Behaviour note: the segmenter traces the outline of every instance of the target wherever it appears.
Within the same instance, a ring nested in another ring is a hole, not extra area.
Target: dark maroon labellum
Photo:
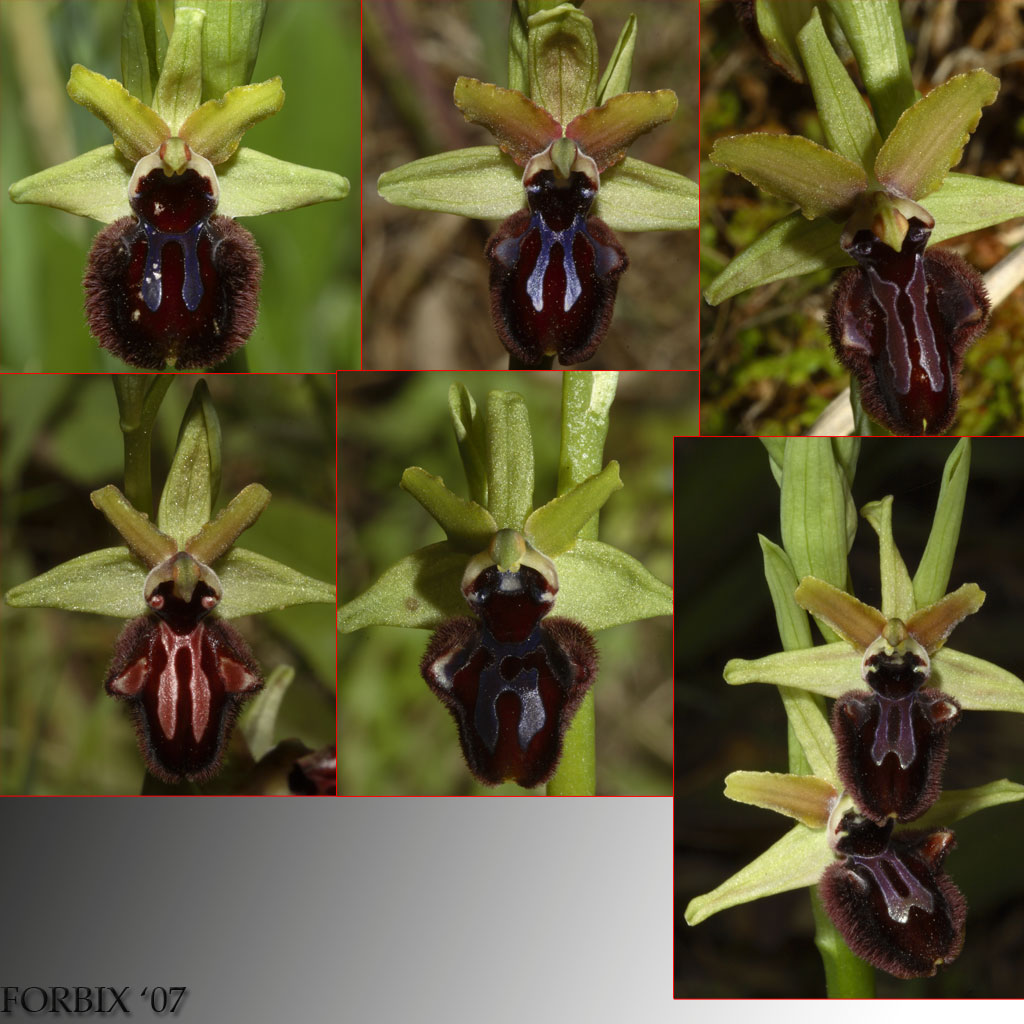
[[[867,229],[857,230],[846,250],[861,266],[844,272],[838,279],[827,321],[833,347],[839,361],[858,378],[863,406],[869,414],[897,434],[942,434],[952,423],[958,403],[958,378],[967,348],[985,329],[990,306],[981,277],[960,256],[945,250],[924,251],[931,231],[920,218],[911,216],[901,250],[897,252]]]
[[[196,584],[190,602],[174,594],[171,580],[157,586],[147,601],[154,612],[130,621],[118,638],[114,660],[105,682],[107,693],[130,702],[141,749],[151,774],[169,783],[204,781],[216,773],[233,723],[243,703],[263,686],[260,671],[244,639],[222,620],[207,617],[219,600],[212,588],[202,581]]]
[[[847,834],[837,842],[838,860],[827,868],[819,884],[822,901],[838,931],[855,954],[872,965],[903,979],[934,976],[939,966],[954,961],[963,946],[966,903],[961,893],[942,869],[943,860],[956,844],[953,832],[944,829],[894,835],[891,822],[882,829],[852,813],[842,819],[841,827]]]
[[[88,322],[101,345],[131,365],[155,370],[168,366],[184,369],[208,367],[221,362],[247,339],[254,329],[262,263],[253,237],[230,218],[214,214],[217,203],[217,187],[211,166],[193,155],[182,174],[167,175],[157,153],[140,161],[130,188],[129,202],[135,216],[118,219],[95,237],[84,281]]]
[[[592,358],[609,327],[619,278],[628,266],[628,257],[611,230],[600,218],[587,217],[597,192],[591,176],[576,170],[565,180],[557,178],[552,170],[539,170],[525,182],[529,210],[520,211],[508,218],[488,241],[485,252],[490,262],[491,311],[495,327],[507,349],[526,366],[538,366],[546,355],[557,354],[561,364],[570,365]]]
[[[592,635],[581,624],[566,618],[541,619],[552,609],[556,587],[537,570],[525,565],[504,572],[493,564],[462,589],[481,620],[460,617],[447,622],[433,634],[421,663],[423,677],[455,719],[463,752],[473,774],[484,783],[494,785],[510,778],[528,789],[552,777],[561,753],[564,733],[594,679],[597,657]]]
[[[319,796],[336,795],[337,789],[337,763],[336,744],[317,751],[314,751],[298,759],[288,775],[288,789],[294,795],[315,795]]]

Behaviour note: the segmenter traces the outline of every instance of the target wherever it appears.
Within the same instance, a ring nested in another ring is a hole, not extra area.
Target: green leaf
[[[939,190],[927,196],[927,208],[937,222],[929,243],[934,244],[967,232],[1002,223],[1006,220],[1024,215],[1024,186],[996,180],[950,172]]]
[[[646,618],[672,614],[672,591],[638,561],[620,550],[598,541],[578,540],[575,546],[555,559],[560,587],[556,605],[556,613],[582,622],[594,631]]]
[[[849,3],[844,0],[829,0],[829,7],[837,19],[854,54],[883,139],[889,135],[903,111],[913,104],[915,96],[907,49],[897,0],[874,0],[870,3]]]
[[[843,227],[828,219],[809,222],[797,211],[765,230],[760,238],[730,262],[706,291],[705,297],[709,304],[716,305],[730,297],[755,286],[820,270],[853,265],[854,261],[838,246]]]
[[[241,138],[249,128],[280,110],[285,98],[280,76],[258,84],[241,86],[231,89],[220,99],[210,100],[191,112],[181,126],[180,135],[192,148],[216,165],[228,160],[237,149]]]
[[[685,912],[685,920],[692,926],[727,908],[779,893],[816,884],[825,870],[835,859],[828,845],[824,831],[797,824],[771,847],[711,892],[691,900]]]
[[[485,508],[473,501],[467,501],[448,489],[441,478],[433,475],[418,467],[409,467],[402,475],[401,486],[413,496],[444,529],[453,547],[473,553],[485,550],[498,529],[493,517]]]
[[[405,164],[380,176],[377,185],[379,194],[390,203],[411,208],[447,212],[480,219],[504,219],[525,206],[525,197],[520,172],[512,160],[493,145],[445,152]]]
[[[887,191],[915,200],[923,198],[938,188],[949,170],[959,163],[968,139],[980,120],[982,108],[995,101],[1000,81],[986,71],[978,69],[954,77],[936,88],[904,112],[879,152],[875,165],[875,175]]]
[[[561,495],[601,470],[604,446],[609,426],[610,412],[618,387],[618,371],[564,371],[562,378],[562,415],[557,492]],[[579,535],[585,539],[597,540],[598,520],[596,516],[582,528]]]
[[[1024,800],[1024,785],[1003,779],[986,784],[965,789],[943,791],[934,805],[910,826],[916,830],[947,826],[981,810],[1005,804]]]
[[[117,152],[113,145],[106,145],[22,179],[10,186],[9,193],[13,202],[44,205],[107,223],[132,213],[128,201],[128,187],[132,172],[131,167]]]
[[[266,0],[187,0],[189,5],[202,8],[206,13],[202,39],[202,99],[207,100],[220,97],[234,87],[246,85],[250,82],[257,57],[266,9]]]
[[[217,563],[216,571],[223,588],[223,597],[217,608],[218,615],[226,619],[265,612],[302,604],[319,603],[335,604],[336,599],[334,586],[303,574],[283,564],[252,551],[234,547]]]
[[[880,574],[882,593],[882,614],[886,619],[899,618],[905,622],[915,610],[913,587],[905,564],[894,542],[892,534],[892,496],[887,496],[879,501],[867,503],[860,512],[878,535],[880,547]]]
[[[341,607],[337,626],[343,634],[374,625],[385,625],[412,628],[434,629],[450,618],[469,615],[469,610],[461,592],[461,582],[468,560],[465,553],[454,549],[445,541],[415,551],[387,569],[367,590]]]
[[[526,538],[533,547],[552,558],[571,548],[575,543],[583,527],[596,516],[611,494],[622,487],[618,463],[611,460],[602,472],[591,477],[532,512],[526,520],[524,531]]]
[[[149,611],[142,594],[146,572],[125,546],[94,551],[63,563],[48,571],[11,589],[5,596],[6,602],[13,607],[47,607],[127,618],[132,618]]]
[[[757,0],[755,8],[757,30],[767,51],[769,59],[780,66],[790,77],[801,82],[805,80],[803,68],[797,47],[797,35],[815,9],[814,0]]]
[[[602,175],[594,212],[614,230],[636,231],[679,230],[697,227],[698,222],[698,185],[684,176],[663,168],[628,157]]]
[[[819,10],[815,7],[808,22],[798,35],[798,43],[813,93],[820,120],[830,149],[867,169],[871,168],[881,144],[881,139],[870,111],[842,62],[836,54],[824,30]]]
[[[174,25],[160,77],[154,93],[153,108],[169,126],[171,135],[177,135],[186,118],[200,105],[202,93],[202,38],[206,12],[192,5],[186,6],[176,0]]]
[[[113,134],[115,146],[133,164],[146,155],[155,151],[170,134],[169,126],[158,114],[129,93],[120,83],[90,70],[76,63],[71,70],[67,91],[72,100],[84,107],[106,124]]]
[[[122,19],[121,56],[122,80],[128,92],[146,104],[150,104],[167,47],[167,38],[154,0],[126,0]]]
[[[245,217],[290,210],[322,202],[339,200],[348,195],[350,186],[347,179],[333,172],[293,164],[245,147],[239,147],[229,161],[219,166],[217,173],[220,190],[219,212],[230,217]]]
[[[964,710],[1006,711],[1024,713],[1024,682],[1009,672],[981,659],[944,647],[931,657],[932,683],[957,699]]]
[[[945,594],[948,585],[960,530],[970,469],[971,446],[969,438],[962,438],[956,445],[945,463],[936,510],[926,547],[913,580],[914,595],[917,606],[922,608],[933,603]]]
[[[638,138],[674,116],[678,103],[675,93],[671,90],[659,90],[652,92],[634,92],[617,94],[601,106],[587,110],[575,118],[566,128],[565,135],[578,143],[581,150],[595,161],[600,172],[624,159],[626,149]]]
[[[522,167],[530,158],[546,149],[552,141],[562,135],[561,127],[549,112],[519,92],[464,76],[457,79],[454,90],[454,102],[466,119],[487,129],[496,139],[500,149]]]
[[[525,521],[533,507],[534,475],[534,454],[527,407],[522,395],[506,391],[493,391],[488,394],[486,418],[486,458],[489,510],[499,529],[511,529],[522,532]]]
[[[836,789],[823,779],[812,776],[748,771],[735,771],[725,778],[725,795],[728,799],[774,811],[794,818],[810,828],[823,829],[828,821],[832,803],[837,797]]]
[[[460,383],[452,383],[449,388],[448,399],[450,413],[471,499],[486,509],[488,501],[487,482],[485,463],[485,449],[486,443],[484,418],[478,415],[476,403],[466,387]]]
[[[805,217],[811,220],[823,215],[840,216],[848,210],[856,197],[866,189],[867,177],[864,169],[850,160],[803,137],[762,133],[751,133],[719,139],[714,145],[709,157],[712,162],[742,176],[763,190],[797,204]]]
[[[265,680],[263,687],[245,710],[239,722],[239,727],[244,735],[251,754],[254,760],[259,760],[275,746],[275,732],[281,703],[285,694],[295,677],[295,669],[287,665],[278,665]]]
[[[636,40],[636,14],[630,14],[618,38],[614,51],[598,84],[596,103],[602,104],[612,97],[629,90],[632,64]]]
[[[526,20],[526,15],[519,4],[513,4],[510,15],[508,49],[508,89],[524,93],[529,93],[528,46],[528,34]]]
[[[796,602],[794,596],[798,582],[789,557],[783,549],[763,536],[757,535],[763,554],[764,570],[776,616],[777,627],[784,651],[812,646],[813,640],[806,612]]]
[[[597,96],[598,62],[597,42],[591,20],[575,8],[564,4],[531,15],[528,20],[528,51],[531,98],[548,112],[562,125],[566,125],[579,114],[595,105]]]

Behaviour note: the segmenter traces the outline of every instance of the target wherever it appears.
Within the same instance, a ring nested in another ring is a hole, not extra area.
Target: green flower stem
[[[125,469],[124,482],[125,495],[134,507],[153,519],[151,464],[152,430],[159,407],[173,378],[172,374],[117,374],[112,377],[119,408],[120,426],[123,436]]]
[[[826,977],[826,990],[829,998],[873,998],[875,994],[875,977],[873,968],[850,951],[832,923],[815,888],[811,890],[811,900],[816,929],[814,941],[823,961]]]
[[[554,355],[547,356],[543,357],[539,364],[532,365],[528,365],[520,361],[517,357],[510,353],[508,370],[549,370],[553,368],[554,360]]]
[[[615,372],[572,371],[563,373],[561,446],[557,489],[559,496],[594,474],[600,472],[609,419],[609,410],[614,397],[618,376]],[[547,785],[547,795],[593,795],[596,791],[595,724],[594,695],[592,689],[587,695],[565,737],[562,757],[555,775]],[[578,534],[581,539],[597,540],[599,520],[596,513]]]

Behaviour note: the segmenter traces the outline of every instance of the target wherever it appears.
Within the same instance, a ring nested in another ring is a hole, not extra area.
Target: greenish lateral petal
[[[691,900],[685,912],[685,920],[692,926],[727,908],[779,893],[816,884],[825,870],[835,859],[829,848],[824,831],[797,824],[779,840],[757,858],[711,892]]]
[[[590,477],[531,513],[525,523],[524,534],[531,545],[553,559],[573,546],[583,526],[597,514],[612,494],[623,486],[619,474],[618,462],[612,461],[601,472]]]
[[[725,796],[734,801],[774,811],[794,818],[811,829],[824,829],[838,792],[829,782],[813,776],[747,771],[735,771],[725,778]]]
[[[999,667],[975,657],[944,647],[931,658],[932,683],[957,699],[964,710],[1006,711],[1024,713],[1024,681]]]
[[[461,581],[468,561],[465,552],[456,550],[446,541],[417,550],[391,566],[365,592],[341,606],[338,618],[338,629],[344,634],[369,626],[382,625],[429,629],[435,629],[448,619],[469,615],[469,610],[461,591]]]
[[[154,109],[170,127],[170,134],[177,136],[181,126],[190,113],[199,107],[202,95],[202,38],[206,12],[197,8],[176,3],[174,25],[160,77],[154,93]]]
[[[127,618],[144,614],[148,609],[143,596],[143,588],[146,572],[126,547],[114,547],[91,552],[68,561],[11,589],[5,596],[5,600],[11,607],[47,607]]]
[[[779,691],[786,712],[789,729],[803,753],[811,773],[827,782],[837,789],[841,788],[836,770],[837,754],[834,736],[824,709],[824,703],[820,697],[795,687],[781,685]]]
[[[837,217],[848,211],[856,197],[866,189],[867,177],[864,169],[850,160],[803,137],[762,133],[745,134],[717,140],[710,154],[710,161],[743,177],[762,190],[797,204],[805,217],[811,220],[823,215]]]
[[[971,453],[970,438],[961,438],[945,462],[936,509],[925,550],[913,579],[914,594],[916,605],[922,608],[933,603],[945,594],[948,585],[960,530],[970,469]]]
[[[913,587],[905,564],[894,541],[892,533],[892,496],[887,496],[881,500],[869,503],[862,508],[861,513],[877,534],[880,547],[880,574],[882,594],[882,613],[885,618],[898,618],[906,621],[915,610]]]
[[[488,503],[487,480],[485,462],[485,451],[486,443],[484,418],[477,414],[477,406],[467,388],[462,383],[452,383],[448,395],[449,409],[458,447],[466,476],[471,499],[486,509]]]
[[[1001,223],[1008,219],[1024,216],[1024,186],[986,178],[950,172],[939,189],[927,196],[927,207],[937,223],[930,240],[934,244],[965,233]]]
[[[200,562],[209,565],[227,551],[237,538],[257,520],[271,500],[271,492],[261,485],[253,483],[244,487],[212,521],[204,523],[197,533],[188,540],[183,548]]]
[[[999,89],[999,80],[986,71],[978,69],[954,77],[936,88],[905,111],[879,151],[875,166],[875,176],[887,190],[914,200],[922,198],[939,187],[949,169],[959,163],[966,143],[980,120],[982,108],[994,102]]]
[[[9,193],[13,202],[44,205],[107,223],[132,213],[128,201],[128,186],[132,171],[131,165],[119,155],[113,145],[106,145],[22,179],[10,186]]]
[[[275,746],[274,739],[280,706],[284,696],[295,677],[295,669],[287,665],[278,665],[265,681],[264,686],[244,711],[240,719],[239,724],[253,758],[258,761]]]
[[[531,97],[563,126],[596,103],[598,75],[598,55],[596,38],[591,20],[577,9],[563,4],[555,8],[539,11],[528,18],[528,51]]]
[[[948,826],[981,810],[1005,804],[1024,800],[1024,785],[1004,779],[979,786],[957,790],[944,790],[934,805],[920,818],[907,827],[916,830]]]
[[[599,107],[587,110],[575,118],[566,128],[565,135],[579,144],[580,149],[594,160],[600,172],[624,159],[626,149],[638,138],[674,116],[678,103],[675,93],[671,90],[659,90],[652,92],[635,92],[618,94]]]
[[[511,529],[521,532],[533,505],[534,477],[534,454],[527,407],[522,395],[506,391],[493,391],[488,395],[486,417],[486,458],[489,504],[489,510],[499,529]]]
[[[733,659],[725,665],[724,678],[731,686],[758,683],[792,687],[835,699],[859,685],[862,656],[843,641],[805,649],[779,653],[755,660]]]
[[[306,575],[267,557],[243,548],[233,547],[217,564],[216,571],[223,588],[223,597],[217,608],[218,615],[227,619],[282,609],[295,605],[317,603],[335,604],[336,598],[333,585]]]
[[[155,0],[128,0],[124,6],[121,37],[121,58],[122,80],[128,92],[146,104],[150,104],[166,51],[167,37],[157,10]]]
[[[283,105],[285,97],[280,76],[258,84],[241,86],[231,89],[220,99],[209,100],[189,115],[181,126],[180,135],[191,147],[216,165],[224,162],[235,152],[244,133],[255,124],[279,111]]]
[[[258,53],[266,9],[266,0],[187,0],[189,5],[202,8],[206,13],[202,39],[202,101],[220,97],[232,88],[250,83]]]
[[[672,614],[672,590],[630,555],[600,541],[578,540],[576,544],[555,559],[560,587],[556,603],[557,614],[579,620],[594,631],[642,619]]]
[[[820,270],[853,265],[853,260],[838,246],[843,227],[828,219],[809,222],[797,211],[772,226],[755,242],[731,261],[706,291],[705,297],[709,304],[715,305],[751,287]]]
[[[597,87],[597,103],[602,104],[612,97],[629,90],[632,64],[636,40],[636,14],[630,14],[618,38],[615,48]]]
[[[849,644],[861,651],[865,650],[884,630],[887,619],[879,610],[868,605],[842,590],[822,580],[809,576],[802,580],[794,595],[796,603],[826,623]]]
[[[698,223],[698,187],[696,183],[678,173],[629,157],[602,175],[594,213],[607,223],[613,230],[632,231],[682,230],[696,227]]]
[[[173,538],[160,530],[142,513],[135,509],[115,485],[108,485],[91,493],[90,498],[94,506],[100,510],[125,540],[134,555],[151,568],[163,562],[177,551],[178,547]]]
[[[155,151],[171,133],[168,124],[153,110],[134,97],[119,83],[78,64],[72,67],[67,89],[70,98],[100,119],[113,133],[115,146],[133,164],[146,155]]]
[[[287,162],[246,147],[240,147],[229,160],[218,168],[220,195],[218,212],[231,217],[254,216],[295,209],[322,202],[341,200],[349,194],[350,186],[347,179],[335,173]]]
[[[498,147],[486,146],[451,151],[424,158],[401,166],[380,176],[377,185],[379,194],[388,202],[405,207],[451,213],[481,219],[505,219],[525,206],[525,197],[520,172],[512,160],[503,154]]]
[[[969,615],[977,612],[982,607],[986,594],[974,583],[963,585],[955,591],[910,616],[905,622],[908,630],[931,654],[941,648],[954,628]]]
[[[881,139],[870,111],[828,39],[818,8],[814,7],[808,22],[798,34],[797,41],[829,148],[866,169],[871,168],[881,145]]]
[[[490,512],[476,502],[463,499],[446,487],[442,478],[432,475],[418,467],[409,467],[402,474],[401,486],[417,500],[445,531],[452,545],[471,554],[486,549],[498,527]]]
[[[467,77],[460,77],[456,82],[454,90],[454,102],[466,119],[487,129],[497,139],[500,149],[523,167],[531,157],[543,151],[554,140],[562,135],[561,127],[551,114],[522,93]]]

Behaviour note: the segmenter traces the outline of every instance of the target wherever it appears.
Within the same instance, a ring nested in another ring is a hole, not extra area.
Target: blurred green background
[[[769,847],[790,828],[783,816],[725,799],[723,778],[732,770],[787,771],[786,722],[780,698],[770,685],[727,686],[721,674],[730,657],[757,658],[781,649],[756,534],[780,543],[779,496],[763,446],[753,439],[706,439],[676,441],[675,888],[675,990],[677,997],[809,997],[825,995],[821,961],[814,947],[809,890],[801,889],[727,909],[691,929],[681,916],[692,897],[710,891]],[[1021,997],[1020,965],[1024,960],[1024,882],[1019,867],[1024,834],[1024,803],[1015,803],[980,813],[954,825],[959,844],[945,865],[968,902],[967,939],[959,959],[932,979],[904,982],[877,971],[880,997]],[[1021,516],[1024,494],[1018,441],[982,438],[974,443],[964,519],[949,589],[976,581],[987,594],[983,609],[957,627],[950,645],[1024,677],[1019,611],[1024,601]],[[857,507],[892,493],[895,540],[911,572],[917,568],[931,526],[943,465],[954,444],[951,439],[877,439],[863,441],[852,493]],[[952,733],[943,784],[950,788],[970,787],[1005,777],[1024,783],[1024,715],[966,712]],[[873,606],[879,604],[878,545],[874,531],[861,519],[849,562],[855,594]]]
[[[833,355],[823,322],[836,272],[825,271],[759,286],[713,307],[701,303],[702,432],[706,434],[804,434],[850,380]],[[717,138],[750,131],[786,132],[825,143],[809,87],[791,81],[762,58],[738,24],[733,6],[720,0],[701,0],[701,212],[701,278],[705,289],[726,264],[794,208],[707,161],[706,155]],[[956,171],[1024,184],[1024,20],[1019,4],[921,2],[901,4],[914,81],[924,92],[952,75],[983,66],[1002,80],[996,104],[987,107]],[[1024,425],[1024,286],[1020,286],[994,311],[989,330],[967,353],[954,434],[1021,434]],[[954,239],[951,245],[983,274],[1024,239],[1024,222],[1020,219]]]
[[[496,223],[392,206],[376,195],[378,175],[409,161],[446,150],[495,143],[488,131],[467,123],[452,101],[452,90],[459,74],[506,86],[509,0],[449,0],[440,4],[415,0],[376,0],[365,7],[363,99],[365,124],[373,127],[364,136],[364,367],[368,369],[501,369],[509,361],[491,323],[485,244]],[[697,242],[694,231],[620,233],[631,265],[620,280],[612,326],[598,353],[584,368],[694,370],[697,365]],[[629,13],[637,14],[636,46],[631,83],[632,90],[675,89],[680,104],[676,116],[630,146],[630,155],[697,179],[697,77],[697,13],[695,4],[612,0],[586,0],[583,10],[594,22],[602,71]]]
[[[339,522],[339,597],[343,602],[359,594],[389,566],[417,548],[445,539],[442,530],[398,484],[404,468],[415,464],[444,479],[450,488],[465,495],[466,485],[448,413],[447,394],[452,382],[463,382],[481,408],[492,388],[512,388],[524,396],[529,410],[536,456],[535,504],[542,504],[555,495],[560,429],[561,373],[431,373],[345,375],[340,377]],[[419,664],[429,635],[423,630],[376,627],[339,637],[340,792],[370,794],[526,793],[512,782],[493,790],[475,783],[463,761],[453,720],[419,675]],[[696,431],[695,382],[692,375],[629,373],[621,374],[604,459],[618,459],[625,487],[610,498],[601,515],[601,539],[632,554],[664,581],[671,580],[671,436]],[[671,726],[670,627],[667,617],[632,623],[596,634],[602,664],[596,684],[597,793],[667,795],[671,790]]]
[[[0,604],[0,790],[7,793],[138,793],[145,773],[126,706],[104,694],[103,682],[123,620],[48,609],[12,609]],[[108,376],[6,376],[0,377],[0,585],[3,591],[80,554],[122,542],[90,502],[89,492],[110,482],[123,485],[123,455],[114,390]],[[274,497],[258,522],[241,537],[240,544],[322,580],[334,580],[335,524],[335,375],[206,375],[223,437],[223,478],[217,510],[249,482],[261,482]],[[236,620],[267,677],[278,664],[292,665],[297,675],[284,699],[275,739],[297,738],[313,749],[335,741],[335,642],[334,607],[313,604]],[[158,499],[184,411],[198,375],[180,375],[173,383],[160,410],[154,434],[154,497]]]
[[[260,244],[265,264],[258,324],[245,349],[252,371],[321,371],[359,367],[359,88],[360,32],[358,0],[270,0],[253,81],[281,75],[287,98],[281,112],[248,131],[242,144],[287,161],[335,171],[349,178],[352,191],[344,201],[240,220]],[[64,88],[75,61],[120,81],[120,24],[123,5],[117,0],[11,0],[0,7],[3,60],[0,72],[0,179],[3,187],[0,244],[6,257],[0,265],[0,367],[5,370],[70,372],[125,369],[123,362],[100,350],[85,324],[81,283],[87,253],[100,223],[39,206],[13,204],[5,194],[11,182],[111,141],[104,124],[69,99]]]

